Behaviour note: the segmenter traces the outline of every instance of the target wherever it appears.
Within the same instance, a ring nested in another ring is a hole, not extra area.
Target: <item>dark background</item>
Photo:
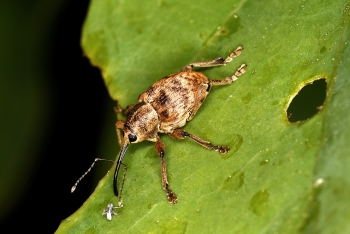
[[[110,125],[110,132],[114,132],[114,123],[113,102],[110,98],[103,82],[99,69],[91,66],[88,59],[84,57],[80,44],[80,39],[83,22],[87,13],[89,1],[54,0],[50,1],[16,1],[0,3],[2,42],[0,77],[0,92],[1,98],[0,131],[0,183],[2,188],[0,204],[1,209],[0,218],[1,230],[11,230],[11,233],[28,232],[32,230],[39,230],[43,233],[54,233],[61,221],[76,211],[91,194],[97,183],[93,175],[101,178],[107,172],[87,176],[74,193],[70,194],[70,189],[75,182],[88,168],[95,157],[99,157],[100,137],[105,127]]]

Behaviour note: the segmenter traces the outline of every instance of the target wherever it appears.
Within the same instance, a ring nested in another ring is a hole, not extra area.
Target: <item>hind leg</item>
[[[225,65],[233,60],[233,58],[237,57],[238,56],[242,53],[243,47],[240,46],[225,59],[221,57],[207,62],[196,62],[189,64],[182,68],[181,72],[188,71],[192,71],[193,67],[208,67],[221,66]]]
[[[247,64],[243,64],[236,70],[235,74],[230,77],[228,77],[218,80],[210,80],[210,84],[213,85],[228,85],[232,83],[232,82],[237,80],[239,76],[240,76],[245,73]]]

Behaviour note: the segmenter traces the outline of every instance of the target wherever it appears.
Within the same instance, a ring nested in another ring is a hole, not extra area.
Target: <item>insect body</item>
[[[233,76],[218,80],[209,80],[206,76],[199,72],[192,71],[192,67],[210,67],[226,65],[226,63],[231,62],[233,58],[241,54],[243,48],[239,47],[225,59],[220,58],[207,62],[197,62],[184,66],[180,72],[167,76],[155,83],[139,96],[138,103],[123,110],[120,107],[116,108],[116,112],[124,113],[127,117],[125,121],[117,121],[116,125],[119,141],[121,144],[121,137],[118,129],[122,129],[124,136],[124,142],[118,159],[114,176],[114,193],[118,197],[117,181],[118,173],[124,156],[130,143],[137,143],[146,140],[155,142],[155,150],[161,159],[162,173],[162,185],[167,194],[168,201],[171,203],[176,203],[178,197],[170,190],[166,172],[165,159],[165,148],[164,144],[159,138],[158,133],[165,133],[176,139],[182,139],[189,137],[201,145],[209,149],[217,151],[223,154],[228,153],[229,147],[225,146],[216,146],[193,135],[180,128],[192,119],[204,101],[210,90],[213,85],[229,85],[245,72],[246,65],[242,64]]]

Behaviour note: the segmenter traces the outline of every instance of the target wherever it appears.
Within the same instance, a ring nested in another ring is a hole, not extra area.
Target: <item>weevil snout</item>
[[[130,144],[128,140],[125,140],[123,147],[122,147],[120,155],[118,159],[114,175],[114,183],[113,181],[114,187],[113,185],[115,195],[118,196],[117,179],[119,171],[121,165],[125,154],[129,145]]]

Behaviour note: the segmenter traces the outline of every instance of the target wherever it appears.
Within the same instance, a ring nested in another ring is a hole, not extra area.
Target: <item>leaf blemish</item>
[[[252,210],[256,215],[261,216],[266,213],[268,206],[268,202],[269,194],[266,189],[261,189],[252,197],[250,202],[250,206]]]
[[[243,142],[243,137],[241,135],[237,134],[232,138],[234,139],[231,139],[229,144],[230,150],[227,154],[223,154],[221,157],[224,159],[227,159],[233,156],[234,153],[242,146]]]
[[[222,188],[226,190],[234,190],[236,191],[243,186],[244,182],[244,172],[240,171],[236,171],[225,180],[223,184]]]

